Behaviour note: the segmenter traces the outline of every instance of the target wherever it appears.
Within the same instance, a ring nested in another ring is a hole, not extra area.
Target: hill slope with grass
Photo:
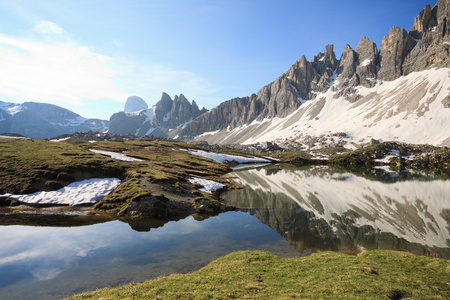
[[[104,289],[67,298],[68,299],[289,299],[293,298],[328,299],[450,299],[450,262],[446,260],[416,256],[406,253],[379,250],[362,253],[359,257],[332,252],[325,252],[305,257],[285,259],[261,251],[246,251],[233,253],[214,261],[204,268],[191,274],[182,275],[178,274],[137,284],[132,284],[117,288]]]

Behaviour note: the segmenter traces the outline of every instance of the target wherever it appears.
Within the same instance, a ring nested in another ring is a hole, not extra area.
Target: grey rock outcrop
[[[333,90],[338,91],[338,96],[342,96],[349,97],[353,95],[355,86],[359,85],[359,78],[356,74],[357,58],[357,53],[347,44],[344,49],[339,64],[337,71],[337,74],[341,74],[337,78],[335,85],[333,86]]]
[[[398,27],[394,27],[390,29],[388,34],[383,38],[382,43],[380,47],[380,70],[377,77],[381,80],[391,81],[403,75],[402,64],[403,66],[404,57],[412,50],[416,43],[416,41],[407,33],[405,29],[401,29]]]
[[[410,34],[417,42],[414,48],[405,56],[403,66],[403,76],[413,72],[423,70],[432,67],[450,67],[450,19],[450,0],[439,0],[433,8],[426,6],[419,14],[416,18],[414,24],[410,30]]]
[[[169,95],[165,93],[163,93],[161,99],[156,103],[155,108],[155,119],[154,124],[157,126],[161,126],[165,127],[169,126],[167,124],[170,117],[170,113],[172,108],[173,102],[173,101]]]
[[[143,110],[148,108],[148,104],[141,98],[137,96],[130,96],[127,100],[125,104],[125,107],[124,111],[127,112],[135,112]]]
[[[358,78],[361,85],[369,88],[374,86],[376,84],[377,74],[377,67],[379,62],[379,58],[378,49],[376,44],[366,37],[363,37],[358,44],[356,51],[358,59],[358,65],[356,68],[356,74]]]

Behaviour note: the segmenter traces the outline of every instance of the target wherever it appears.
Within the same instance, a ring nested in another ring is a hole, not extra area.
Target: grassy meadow
[[[355,256],[333,252],[324,252],[300,258],[280,258],[263,251],[243,251],[230,254],[218,259],[196,272],[188,274],[176,274],[141,283],[134,283],[120,287],[103,289],[74,296],[66,299],[227,299],[390,299],[450,299],[450,261],[442,259],[423,257],[401,252],[374,250]]]

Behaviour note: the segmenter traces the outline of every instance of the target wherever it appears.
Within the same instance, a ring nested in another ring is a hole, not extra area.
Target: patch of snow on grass
[[[25,137],[14,136],[0,135],[0,140],[1,138],[8,139],[29,139]]]
[[[373,161],[378,162],[380,162],[385,164],[389,164],[390,163],[390,159],[396,157],[401,157],[407,160],[411,159],[408,157],[410,156],[401,156],[399,150],[392,149],[389,154],[385,157],[380,159],[376,159]]]
[[[224,187],[226,186],[222,184],[211,180],[208,180],[197,177],[193,177],[188,179],[188,181],[191,183],[203,185],[203,188],[199,189],[199,190],[207,193],[211,193],[215,191]]]
[[[267,159],[256,157],[246,157],[234,155],[224,154],[212,152],[208,152],[201,150],[189,150],[189,153],[196,155],[202,156],[213,160],[217,162],[224,163],[229,162],[227,163],[233,162],[233,161],[241,164],[252,163],[270,163],[271,161]]]
[[[58,142],[65,141],[71,138],[69,137],[65,137],[67,138],[53,139],[48,141],[53,142]]]
[[[44,192],[37,192],[32,194],[20,195],[14,195],[10,194],[0,195],[3,197],[13,198],[21,202],[32,204],[43,204],[66,205],[71,205],[69,206],[84,204],[90,204],[98,202],[116,188],[120,184],[120,180],[116,178],[104,178],[100,179],[91,179],[72,183],[67,186],[56,191]]]
[[[98,150],[94,149],[89,149],[89,151],[100,154],[110,156],[111,158],[120,160],[125,161],[134,161],[143,162],[144,160],[131,157],[127,156],[123,154],[109,151]]]

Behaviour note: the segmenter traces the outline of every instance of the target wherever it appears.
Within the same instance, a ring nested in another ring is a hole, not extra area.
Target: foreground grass
[[[375,250],[364,253],[359,256],[353,256],[332,252],[324,252],[306,257],[285,259],[260,251],[245,251],[233,253],[214,261],[204,268],[194,273],[183,275],[178,274],[149,281],[139,284],[132,284],[117,288],[108,288],[71,297],[66,299],[233,299],[288,299],[292,298],[337,299],[450,299],[450,262],[447,260],[416,256],[407,253]]]

